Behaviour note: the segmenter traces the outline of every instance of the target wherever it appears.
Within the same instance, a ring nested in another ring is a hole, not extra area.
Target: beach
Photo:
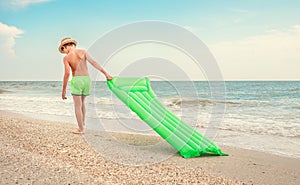
[[[75,124],[53,122],[29,118],[19,114],[15,114],[7,111],[0,111],[0,144],[1,150],[0,161],[1,165],[0,174],[0,184],[292,184],[300,184],[300,159],[280,156],[267,153],[226,146],[221,146],[222,150],[230,155],[223,157],[201,157],[190,159],[184,159],[179,154],[175,154],[171,157],[159,163],[141,166],[133,166],[117,163],[106,158],[98,154],[87,142],[84,136],[72,134],[71,131],[77,128]],[[162,140],[156,136],[148,136],[118,133],[112,133],[117,138],[131,145],[147,145]]]

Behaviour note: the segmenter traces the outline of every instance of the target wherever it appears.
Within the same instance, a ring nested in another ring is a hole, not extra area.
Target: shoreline
[[[219,133],[217,138],[213,141],[220,145],[254,151],[261,152],[268,154],[284,157],[291,158],[300,159],[300,155],[299,150],[289,150],[289,147],[297,147],[296,145],[290,146],[289,143],[296,143],[295,138],[289,137],[269,135],[249,133],[219,129]],[[106,119],[102,118],[102,127],[103,131],[108,132],[113,132],[125,134],[129,134],[151,136],[156,136],[161,137],[149,127],[147,132],[133,132],[129,129],[118,122],[118,121],[110,119]],[[76,122],[75,116],[64,116],[43,114],[39,114],[20,112],[15,112],[31,119],[36,119],[46,121],[73,124]],[[86,126],[91,129],[99,129],[94,127],[99,121],[98,119],[94,118],[87,117],[87,123],[93,123]],[[127,125],[133,127],[137,124],[136,121],[138,120],[133,120],[127,119],[126,125],[127,124],[130,122],[135,124]],[[201,134],[205,134],[207,128],[201,128],[203,129],[196,128]],[[275,146],[271,147],[266,145],[271,142],[280,142]],[[244,144],[246,141],[246,145],[240,144],[241,138]],[[232,141],[228,140],[228,136],[232,137],[231,140]],[[252,137],[251,139],[245,141],[245,138],[249,138]],[[261,146],[257,145],[261,142]]]
[[[262,152],[226,146],[221,146],[221,149],[230,155],[226,157],[201,157],[189,159],[185,159],[175,153],[169,158],[159,163],[142,166],[132,166],[120,164],[109,160],[96,152],[87,141],[85,136],[74,135],[70,132],[77,127],[75,124],[65,124],[54,122],[28,118],[21,115],[4,111],[0,111],[0,144],[1,152],[0,163],[1,167],[0,174],[1,178],[0,180],[1,184],[23,183],[52,184],[56,182],[60,183],[81,184],[159,184],[163,183],[170,184],[176,183],[181,184],[268,184],[300,184],[300,159],[295,158],[283,157]],[[161,138],[154,136],[137,135],[121,133],[112,133],[119,141],[128,145],[143,146],[151,145],[161,142]],[[163,153],[163,150],[157,150],[156,153]],[[113,144],[111,141],[107,144]]]

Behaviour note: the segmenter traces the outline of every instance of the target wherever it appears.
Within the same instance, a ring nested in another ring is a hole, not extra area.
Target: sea
[[[189,124],[207,137],[213,140],[218,144],[231,146],[265,152],[288,157],[296,158],[300,158],[300,81],[231,81],[219,82],[222,86],[221,91],[224,96],[215,98],[216,88],[212,88],[212,83],[205,81],[152,81],[151,86],[159,100],[170,110],[186,123]],[[68,100],[61,100],[62,81],[0,81],[0,110],[15,112],[34,118],[55,121],[64,124],[76,124],[70,86],[67,88]],[[111,93],[104,81],[95,81],[92,86],[91,95],[86,99],[87,111],[87,115],[86,124],[89,129],[100,129],[99,125],[106,131],[156,135],[156,133],[142,121]]]

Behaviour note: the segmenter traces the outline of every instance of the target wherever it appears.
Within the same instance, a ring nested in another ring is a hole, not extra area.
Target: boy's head
[[[58,49],[60,53],[66,53],[64,50],[69,46],[74,46],[72,45],[76,46],[77,45],[77,41],[74,40],[70,38],[63,38],[61,41],[61,42]]]

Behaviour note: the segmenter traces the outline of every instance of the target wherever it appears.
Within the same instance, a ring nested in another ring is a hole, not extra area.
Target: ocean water
[[[279,155],[300,158],[300,81],[236,81],[218,82],[224,84],[224,97],[216,99],[213,92],[212,83],[203,81],[191,82],[174,82],[152,81],[151,85],[159,100],[174,113],[184,121],[192,126],[208,137],[214,140],[219,144],[234,146],[267,152]],[[5,110],[20,113],[37,118],[56,121],[76,123],[70,89],[67,90],[68,98],[66,101],[61,100],[61,95],[62,81],[0,81],[0,110]],[[102,128],[106,130],[120,132],[127,132],[143,134],[155,134],[154,132],[111,93],[107,87],[105,82],[94,82],[91,94],[87,99],[87,125],[91,128],[97,129],[97,125],[102,124]],[[220,108],[216,111],[216,107]]]

